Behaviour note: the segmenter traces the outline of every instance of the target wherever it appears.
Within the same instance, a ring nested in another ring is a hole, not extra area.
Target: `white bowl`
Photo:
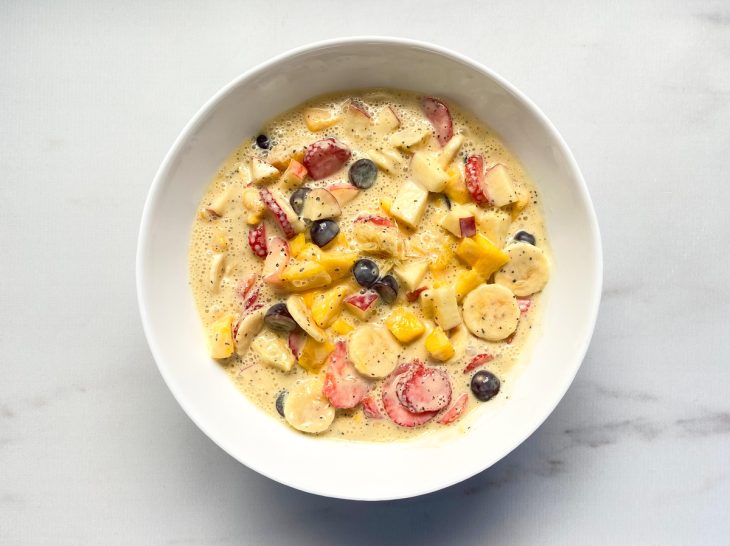
[[[186,126],[163,161],[150,190],[140,228],[136,269],[139,303],[145,334],[163,378],[186,413],[214,442],[245,465],[277,481],[308,492],[347,499],[380,500],[409,497],[441,489],[468,478],[495,463],[521,443],[547,418],[569,387],[587,350],[598,310],[602,280],[601,243],[596,219],[583,178],[566,144],[540,110],[508,82],[480,64],[437,46],[401,39],[370,37],[332,40],[293,50],[243,74],[210,99]],[[404,442],[378,444],[322,439],[297,433],[252,405],[205,352],[203,333],[188,282],[187,252],[193,217],[204,190],[219,165],[244,138],[256,133],[265,121],[311,97],[331,91],[370,87],[404,88],[447,98],[470,110],[499,133],[536,182],[541,192],[554,263],[542,321],[522,371],[506,384],[510,399],[481,406],[466,416],[469,430],[461,435],[454,426]]]

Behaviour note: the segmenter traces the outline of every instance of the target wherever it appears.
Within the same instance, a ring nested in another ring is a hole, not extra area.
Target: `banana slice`
[[[287,299],[286,303],[287,309],[296,323],[309,335],[318,342],[323,343],[328,340],[326,332],[315,323],[311,315],[310,311],[301,297],[296,295],[290,295]]]
[[[490,341],[497,341],[505,339],[516,330],[519,321],[520,311],[514,296],[508,289],[500,285],[491,284],[489,285],[482,285],[472,291],[464,298],[463,311],[463,320],[470,332],[477,337]]]
[[[254,337],[261,331],[266,310],[261,308],[246,315],[240,320],[236,334],[236,352],[241,356],[245,355]]]
[[[329,402],[322,392],[323,384],[320,378],[312,378],[297,382],[286,396],[284,407],[284,416],[286,420],[293,428],[306,433],[315,434],[327,430],[333,422],[335,415],[335,409]]]
[[[368,377],[381,378],[390,374],[396,367],[400,351],[400,346],[385,327],[370,324],[366,324],[355,329],[350,335],[348,346],[348,355],[358,372]]]
[[[525,242],[518,242],[508,246],[503,250],[509,255],[509,260],[500,270],[495,273],[495,283],[507,287],[517,296],[527,296],[540,291],[545,287],[549,278],[549,262],[543,251],[537,247]]]

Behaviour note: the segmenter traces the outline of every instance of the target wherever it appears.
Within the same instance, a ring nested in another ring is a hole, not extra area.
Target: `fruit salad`
[[[538,194],[520,164],[492,130],[446,98],[378,88],[320,97],[277,117],[235,150],[209,184],[194,221],[189,256],[191,285],[202,320],[209,354],[253,402],[291,428],[304,433],[358,440],[392,440],[431,430],[460,426],[466,413],[500,396],[500,387],[514,375],[517,362],[525,361],[527,343],[539,317],[541,292],[550,278],[549,253]]]

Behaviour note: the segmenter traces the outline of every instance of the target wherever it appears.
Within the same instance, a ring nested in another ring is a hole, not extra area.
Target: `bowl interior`
[[[159,369],[180,405],[208,436],[239,461],[269,477],[302,490],[335,497],[358,499],[388,499],[406,497],[437,490],[472,476],[506,455],[540,425],[565,393],[582,361],[595,322],[601,286],[601,258],[597,224],[582,178],[566,146],[541,113],[507,83],[472,62],[431,46],[401,40],[359,39],[323,43],[279,57],[239,78],[207,103],[180,135],[161,167],[149,195],[141,226],[137,268],[139,301],[146,334]],[[540,189],[554,261],[541,328],[537,332],[525,368],[509,385],[509,401],[486,405],[470,415],[468,432],[462,435],[454,428],[403,443],[367,444],[308,437],[294,432],[263,413],[238,392],[222,370],[208,359],[187,276],[187,251],[193,215],[207,183],[220,164],[245,137],[255,133],[266,120],[312,96],[338,90],[370,87],[391,87],[414,90],[448,98],[461,104],[497,131],[522,162]],[[320,464],[296,465],[295,460],[320,461]]]

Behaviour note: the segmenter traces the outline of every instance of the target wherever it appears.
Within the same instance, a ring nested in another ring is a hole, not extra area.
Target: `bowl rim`
[[[135,263],[135,280],[138,306],[145,337],[158,370],[171,393],[186,414],[207,437],[234,459],[267,478],[305,492],[322,496],[352,500],[391,500],[414,497],[441,490],[466,480],[487,469],[517,448],[541,426],[554,411],[572,384],[584,360],[594,333],[601,300],[603,281],[603,252],[599,224],[585,180],[569,147],[554,125],[534,102],[501,75],[477,61],[445,47],[419,40],[391,36],[364,35],[326,39],[309,43],[282,52],[248,69],[225,85],[202,105],[182,129],[166,154],[155,175],[146,197],[138,233]],[[150,319],[147,310],[144,291],[145,256],[149,241],[151,217],[161,196],[162,181],[175,158],[181,151],[183,144],[214,108],[243,81],[251,78],[290,57],[338,46],[373,45],[378,44],[422,49],[458,62],[491,78],[519,100],[543,126],[564,155],[568,167],[579,184],[577,191],[586,208],[594,254],[596,275],[590,306],[590,330],[576,354],[579,358],[572,372],[566,376],[561,392],[555,392],[553,402],[543,416],[535,421],[526,434],[508,443],[494,460],[485,460],[485,464],[475,471],[469,470],[455,479],[436,481],[426,487],[416,487],[407,494],[384,495],[374,498],[354,495],[340,496],[295,484],[281,479],[269,471],[242,459],[224,439],[211,436],[202,423],[196,412],[188,403],[166,370],[160,364],[162,352],[151,332]]]

